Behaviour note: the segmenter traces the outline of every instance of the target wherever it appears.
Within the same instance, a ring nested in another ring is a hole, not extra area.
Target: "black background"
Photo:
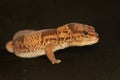
[[[120,80],[120,9],[119,2],[107,0],[104,1],[100,0],[101,1],[95,0],[61,0],[42,0],[44,1],[38,0],[0,0],[0,80]],[[91,46],[79,47],[73,47],[62,50],[55,52],[56,57],[62,60],[62,63],[56,65],[52,65],[48,59],[44,56],[36,58],[30,59],[22,59],[17,57],[13,54],[10,54],[10,53],[6,51],[4,47],[6,42],[12,39],[13,34],[18,31],[24,29],[31,29],[38,30],[48,28],[55,28],[62,25],[71,22],[76,22],[83,23],[94,26],[99,34],[100,35],[100,39],[99,43],[96,44]]]

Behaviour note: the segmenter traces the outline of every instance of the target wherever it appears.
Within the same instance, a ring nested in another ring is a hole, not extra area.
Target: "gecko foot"
[[[56,60],[52,61],[52,64],[57,64],[61,62],[61,60]]]

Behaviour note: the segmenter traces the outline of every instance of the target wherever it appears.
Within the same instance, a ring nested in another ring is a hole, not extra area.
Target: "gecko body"
[[[52,63],[52,64],[59,63],[62,61],[57,59],[56,59],[54,55],[54,52],[58,50],[63,49],[67,47],[74,46],[80,46],[91,45],[97,43],[99,39],[98,34],[92,26],[84,25],[86,24],[74,23],[69,23],[54,29],[47,29],[35,31],[36,30],[23,30],[18,32],[13,36],[13,40],[8,42],[6,45],[6,49],[10,52],[15,54],[16,56],[24,58],[32,58],[44,55],[46,55],[48,58]]]

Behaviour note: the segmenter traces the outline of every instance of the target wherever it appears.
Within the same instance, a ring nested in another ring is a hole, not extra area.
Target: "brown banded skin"
[[[42,55],[46,55],[48,58],[52,63],[52,64],[59,63],[62,61],[57,59],[56,59],[54,55],[54,52],[60,49],[63,49],[67,47],[74,46],[80,46],[91,45],[97,43],[99,39],[97,32],[95,32],[95,30],[92,26],[84,25],[86,24],[74,23],[70,23],[59,27],[56,29],[48,29],[36,31],[32,30],[23,30],[18,32],[13,36],[13,40],[8,42],[6,45],[6,48],[9,52],[14,53],[18,56],[24,58],[30,58],[37,57]]]

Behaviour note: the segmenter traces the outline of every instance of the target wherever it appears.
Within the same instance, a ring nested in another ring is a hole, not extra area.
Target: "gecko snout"
[[[97,32],[95,36],[98,38],[99,38],[99,36]]]

